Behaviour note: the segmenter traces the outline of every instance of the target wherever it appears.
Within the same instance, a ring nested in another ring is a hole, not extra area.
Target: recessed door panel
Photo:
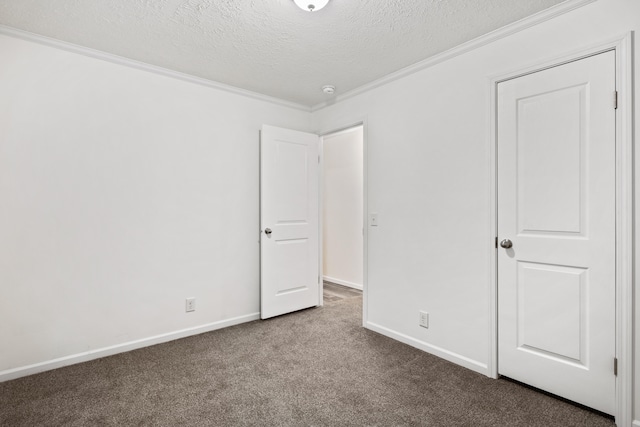
[[[586,304],[588,270],[583,268],[518,262],[517,285],[518,300],[517,313],[518,335],[518,347],[525,351],[529,351],[561,361],[586,365],[586,360],[584,352],[585,341],[588,331]]]
[[[277,143],[275,169],[277,180],[275,189],[277,199],[276,203],[278,223],[281,224],[306,222],[308,214],[308,157],[309,153],[306,144],[293,141],[278,140]]]
[[[277,248],[276,270],[278,273],[278,279],[276,284],[277,290],[277,295],[282,295],[291,292],[305,290],[309,288],[308,277],[309,261],[308,257],[309,247],[309,239],[304,238],[300,239],[294,239],[280,240],[276,242]]]
[[[607,52],[510,80],[498,84],[498,239],[512,242],[498,248],[498,367],[499,373],[609,414],[615,411],[615,376],[613,370],[615,346],[615,111],[613,100],[615,89],[615,52]]]
[[[517,173],[518,189],[518,227],[520,233],[580,233],[582,229],[581,225],[584,214],[584,159],[582,155],[587,134],[586,117],[587,86],[583,84],[519,99],[516,106],[518,167]]]

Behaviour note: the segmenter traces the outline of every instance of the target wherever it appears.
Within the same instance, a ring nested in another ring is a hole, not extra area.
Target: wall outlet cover
[[[419,326],[426,328],[429,328],[429,314],[428,312],[420,311],[419,314],[420,314],[419,319]]]

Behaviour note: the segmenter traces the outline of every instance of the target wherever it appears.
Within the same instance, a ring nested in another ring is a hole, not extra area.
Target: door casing
[[[616,409],[615,418],[618,426],[627,426],[632,424],[633,397],[633,263],[634,259],[633,246],[633,151],[632,78],[632,32],[623,35],[588,48],[568,53],[562,56],[539,62],[535,65],[522,69],[500,74],[489,78],[490,104],[490,184],[490,201],[491,211],[489,228],[491,232],[487,244],[490,255],[489,317],[490,321],[489,335],[488,376],[498,379],[498,349],[497,288],[498,284],[497,265],[497,250],[494,245],[497,234],[497,186],[498,182],[497,157],[497,86],[500,82],[574,61],[600,53],[614,50],[616,55],[616,88],[618,95],[616,118],[616,329],[616,356],[618,360],[618,374],[616,380]]]

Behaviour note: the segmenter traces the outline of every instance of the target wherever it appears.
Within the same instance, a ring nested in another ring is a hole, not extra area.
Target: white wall
[[[368,229],[368,326],[484,373],[489,358],[489,255],[494,241],[490,231],[489,77],[519,69],[640,28],[640,2],[636,0],[601,0],[378,88],[315,112],[310,127],[308,113],[211,89],[0,35],[0,282],[0,378],[7,378],[25,367],[62,358],[143,340],[192,328],[206,328],[251,318],[258,313],[258,165],[257,132],[262,123],[323,133],[366,118],[368,155],[368,210],[380,213],[380,227]],[[635,419],[640,423],[640,292],[635,292]],[[430,329],[417,326],[418,310],[430,311]],[[184,314],[184,297],[197,297],[197,312]],[[636,65],[636,99],[640,99],[640,74]],[[636,204],[640,198],[640,174],[636,174]],[[635,126],[640,127],[640,110],[635,109]],[[640,164],[640,150],[636,150],[636,164]],[[636,233],[636,247],[640,247],[640,234]]]
[[[259,311],[258,181],[259,130],[263,123],[303,130],[309,129],[310,113],[206,87],[10,37],[0,36],[0,273],[0,379],[7,379],[55,366],[255,318]],[[185,314],[185,297],[197,297],[196,312]]]
[[[601,0],[400,79],[314,112],[314,127],[319,133],[366,117],[368,162],[368,211],[380,213],[380,226],[368,228],[368,327],[485,373],[489,359],[489,324],[490,255],[494,238],[490,231],[490,77],[510,72],[621,36],[629,30],[640,31],[640,3],[636,0]],[[635,419],[640,420],[640,294],[636,292]],[[430,311],[430,328],[425,329],[418,326],[418,310]],[[640,99],[640,75],[636,64],[636,99]],[[640,200],[640,174],[636,175],[636,201]],[[635,108],[636,129],[640,128],[640,110]],[[640,235],[636,234],[636,247],[640,247]],[[634,55],[640,57],[637,43]],[[640,267],[640,258],[636,258],[636,268]]]
[[[362,126],[323,137],[323,271],[324,279],[343,285],[362,289],[363,276],[363,133]]]

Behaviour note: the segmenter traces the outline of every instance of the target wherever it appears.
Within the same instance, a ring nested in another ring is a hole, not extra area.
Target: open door
[[[318,205],[319,189],[318,174],[319,152],[319,139],[318,135],[264,125],[261,134],[260,177],[261,279],[261,318],[264,319],[319,305],[319,236]]]

